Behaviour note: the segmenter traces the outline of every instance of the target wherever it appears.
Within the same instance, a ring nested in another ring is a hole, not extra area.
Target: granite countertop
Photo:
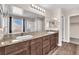
[[[2,47],[13,44],[25,41],[28,41],[25,39],[21,40],[14,38],[16,39],[10,39],[4,40],[0,40],[0,47]],[[41,37],[53,34],[57,33],[56,32],[49,34],[47,32],[43,32],[41,33],[36,33],[31,35],[34,36],[30,39],[28,40],[30,40]]]

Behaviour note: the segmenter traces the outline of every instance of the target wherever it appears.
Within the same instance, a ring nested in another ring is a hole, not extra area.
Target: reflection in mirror
[[[25,24],[26,28],[26,32],[39,32],[44,30],[44,19],[42,18],[35,17],[33,18],[26,19],[25,23],[26,22]]]
[[[12,18],[12,33],[23,32],[23,19],[19,18]]]
[[[30,12],[26,10],[23,10],[23,14],[22,15],[14,14],[14,13],[12,13],[12,9],[10,7],[12,7],[8,5],[9,8],[8,8],[8,14],[5,13],[6,15],[5,17],[3,17],[4,21],[5,24],[4,24],[4,33],[5,35],[4,35],[5,36],[4,39],[12,39],[18,36],[26,35],[28,33],[29,34],[29,33],[33,33],[33,32],[41,32],[44,31],[44,29],[45,28],[44,25],[45,24],[44,21],[45,21],[44,19],[45,19],[45,17],[41,15],[32,12]],[[25,20],[23,21],[23,20]],[[9,9],[10,9],[10,10]],[[1,20],[1,19],[0,19]],[[11,20],[11,21],[10,21]],[[18,33],[19,32],[19,33]]]

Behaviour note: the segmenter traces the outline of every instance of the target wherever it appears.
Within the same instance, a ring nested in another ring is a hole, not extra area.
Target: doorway
[[[70,42],[76,44],[78,44],[79,46],[79,15],[73,15],[75,16],[70,16],[70,36],[69,39],[70,37]]]

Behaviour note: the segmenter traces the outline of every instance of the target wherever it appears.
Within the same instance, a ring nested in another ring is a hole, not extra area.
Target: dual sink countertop
[[[1,47],[13,44],[25,41],[30,40],[41,37],[53,34],[58,33],[56,32],[40,32],[42,33],[37,33],[30,35],[32,34],[29,35],[19,36],[14,39],[10,39],[0,40],[0,47]],[[29,39],[29,37],[30,37],[30,38]],[[23,39],[22,40],[22,38],[23,38]]]

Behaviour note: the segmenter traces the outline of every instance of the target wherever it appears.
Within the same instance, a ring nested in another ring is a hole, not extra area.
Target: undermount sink
[[[26,39],[24,40],[28,40],[32,38],[34,36],[30,35],[26,35],[24,36],[20,36],[16,37],[16,39],[21,40]]]
[[[54,34],[56,32],[46,32],[49,34]]]

